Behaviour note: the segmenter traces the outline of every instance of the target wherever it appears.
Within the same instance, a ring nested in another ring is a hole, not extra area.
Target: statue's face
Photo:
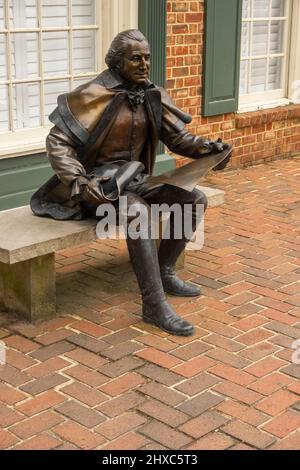
[[[150,66],[150,49],[149,44],[145,41],[141,42],[135,41],[129,41],[123,57],[123,65],[121,70],[121,74],[127,81],[132,82],[138,85],[143,85],[147,80],[149,76]]]

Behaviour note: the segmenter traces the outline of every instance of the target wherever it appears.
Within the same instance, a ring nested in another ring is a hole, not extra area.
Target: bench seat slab
[[[13,264],[7,264],[0,262],[0,302],[7,309],[16,312],[31,321],[41,318],[50,317],[56,315],[56,294],[55,261],[54,253],[50,253],[39,257]]]

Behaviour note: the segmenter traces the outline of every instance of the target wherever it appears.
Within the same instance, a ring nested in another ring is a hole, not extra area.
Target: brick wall
[[[275,158],[284,158],[300,153],[300,105],[291,105],[263,111],[240,114],[233,113],[205,118],[201,116],[203,72],[204,12],[204,0],[191,1],[169,0],[167,6],[168,35],[167,52],[167,88],[175,103],[193,116],[193,122],[188,128],[193,133],[214,139],[220,137],[225,141],[232,143],[234,147],[232,166],[249,165],[271,160]],[[185,159],[179,159],[178,165],[183,164]]]

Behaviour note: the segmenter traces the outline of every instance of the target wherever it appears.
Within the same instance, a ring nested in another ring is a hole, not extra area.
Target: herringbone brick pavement
[[[101,241],[57,254],[58,292],[58,318],[33,325],[22,322],[10,314],[0,313],[0,337],[7,347],[7,364],[0,367],[0,449],[300,449],[300,363],[300,357],[296,349],[300,335],[300,157],[244,169],[212,174],[205,183],[226,190],[226,203],[221,207],[209,210],[206,217],[206,236],[204,250],[188,253],[185,269],[181,271],[181,276],[203,285],[203,296],[198,299],[169,298],[177,312],[196,326],[196,335],[188,338],[173,337],[141,322],[141,306],[135,279],[122,241]]]

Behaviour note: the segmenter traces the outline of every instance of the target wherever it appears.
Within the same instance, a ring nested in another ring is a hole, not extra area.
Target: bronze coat
[[[95,79],[81,86],[72,92],[58,97],[58,106],[49,118],[54,125],[46,140],[47,156],[56,175],[38,190],[32,198],[31,205],[33,212],[42,216],[48,216],[58,219],[80,219],[84,217],[81,205],[77,197],[95,165],[97,155],[101,154],[101,146],[114,123],[120,107],[127,98],[127,92],[120,78],[107,69]],[[139,160],[144,164],[146,174],[152,174],[155,161],[157,144],[161,139],[174,153],[193,158],[198,158],[208,152],[204,141],[200,138],[189,133],[185,128],[185,124],[191,122],[191,117],[176,107],[164,89],[156,86],[148,81],[145,92],[145,107],[148,115],[149,129],[147,140]]]

